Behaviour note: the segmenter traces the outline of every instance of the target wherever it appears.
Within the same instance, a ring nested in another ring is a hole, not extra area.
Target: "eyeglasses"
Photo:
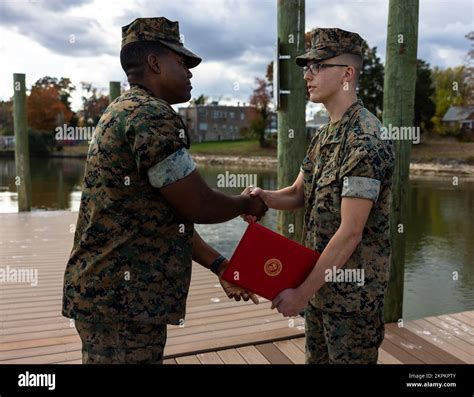
[[[315,76],[319,73],[322,68],[335,67],[347,67],[350,65],[336,64],[330,64],[314,63],[310,64],[310,65],[303,67],[303,74],[305,75],[308,71],[308,69],[311,73],[311,74]]]

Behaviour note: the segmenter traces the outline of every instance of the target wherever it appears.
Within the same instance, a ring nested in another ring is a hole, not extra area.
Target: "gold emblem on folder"
[[[272,258],[266,262],[264,266],[264,270],[267,275],[272,277],[280,274],[282,270],[282,265],[281,261],[275,258]]]

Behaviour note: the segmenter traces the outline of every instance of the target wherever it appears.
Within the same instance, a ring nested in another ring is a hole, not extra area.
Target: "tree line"
[[[77,89],[69,78],[44,76],[35,82],[27,94],[27,118],[30,147],[33,152],[47,152],[60,148],[63,143],[54,140],[54,131],[57,126],[67,125],[73,127],[95,126],[109,103],[109,97],[90,83],[84,82],[79,83],[84,92],[81,109],[74,112],[71,107],[71,95]],[[0,101],[0,135],[13,135],[13,103],[11,99],[7,101]]]
[[[54,141],[54,127],[66,124],[73,127],[95,126],[109,102],[109,97],[92,84],[85,82],[79,83],[84,92],[81,109],[75,112],[71,108],[71,95],[76,89],[69,78],[45,76],[36,81],[27,94],[28,126],[32,151],[47,151],[58,148],[59,143]],[[446,68],[432,67],[425,61],[418,58],[417,63],[415,98],[415,116],[414,125],[420,128],[423,133],[458,136],[460,131],[448,128],[441,121],[450,106],[474,106],[474,31],[466,35],[466,39],[470,41],[471,49],[466,56],[466,61],[464,65]],[[384,67],[377,53],[377,47],[370,47],[364,42],[363,52],[364,64],[359,81],[358,94],[365,106],[381,120],[383,112],[383,95]],[[244,133],[248,137],[258,138],[262,147],[267,146],[266,133],[270,119],[273,90],[273,61],[267,67],[265,78],[257,77],[249,102],[257,108],[258,116]],[[11,100],[0,101],[0,135],[13,135],[13,105]],[[192,102],[199,104],[206,104],[207,96],[201,95]],[[308,32],[305,37],[306,47],[310,48],[310,37]]]
[[[456,67],[442,68],[437,67],[431,68],[429,63],[421,59],[417,59],[416,74],[415,103],[415,115],[414,126],[419,127],[422,133],[428,133],[443,136],[460,136],[460,131],[444,125],[441,120],[450,106],[474,106],[474,31],[465,36],[470,41],[471,49],[467,54],[465,64]],[[358,95],[362,100],[366,108],[374,114],[381,120],[383,113],[384,66],[377,54],[377,47],[370,47],[365,42],[362,50],[364,62],[359,81]],[[273,86],[273,61],[267,67],[265,78],[256,78],[253,92],[250,98],[250,103],[256,106],[260,116],[253,121],[250,133],[258,137],[262,147],[267,145],[265,130],[268,126]],[[305,46],[308,51],[310,47],[310,33],[305,34]]]

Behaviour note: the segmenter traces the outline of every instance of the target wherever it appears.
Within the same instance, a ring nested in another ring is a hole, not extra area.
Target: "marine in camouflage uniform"
[[[301,167],[304,177],[304,199],[305,211],[303,239],[306,246],[321,253],[341,225],[341,200],[345,197],[365,198],[374,202],[363,231],[362,240],[342,269],[359,269],[364,271],[364,285],[353,282],[326,282],[314,295],[305,310],[306,336],[306,363],[376,363],[379,348],[384,336],[383,308],[384,294],[388,284],[390,247],[389,230],[391,183],[394,161],[392,143],[381,138],[381,122],[363,106],[360,100],[349,107],[339,122],[322,126],[313,138]],[[299,66],[306,66],[308,60],[322,61],[345,53],[361,55],[362,40],[359,35],[339,29],[317,29],[312,32],[312,49],[296,59]]]
[[[190,144],[185,126],[168,102],[157,97],[148,88],[131,82],[131,89],[110,104],[99,121],[89,148],[83,182],[83,189],[73,248],[64,274],[63,315],[73,319],[83,343],[83,363],[162,363],[167,324],[181,324],[185,316],[186,302],[191,276],[193,249],[194,224],[180,215],[164,197],[160,190],[190,175],[197,168],[187,150]],[[178,23],[162,18],[140,18],[122,28],[122,49],[137,42],[150,41],[160,43],[185,59],[187,70],[199,64],[201,59],[181,45]]]
[[[144,88],[132,86],[130,91],[116,99],[101,117],[90,145],[83,184],[83,190],[73,248],[65,275],[63,315],[89,323],[106,323],[112,319],[116,322],[134,322],[158,324],[162,334],[166,329],[166,324],[177,324],[184,318],[186,298],[191,276],[193,224],[177,217],[169,204],[157,193],[156,189],[184,177],[194,170],[195,166],[186,150],[189,143],[180,137],[184,128],[180,118],[166,102],[154,97]],[[148,173],[154,176],[155,187],[149,183]]]

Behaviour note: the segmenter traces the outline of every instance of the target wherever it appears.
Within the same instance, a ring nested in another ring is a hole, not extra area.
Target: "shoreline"
[[[254,167],[266,170],[275,170],[277,166],[277,158],[259,156],[247,157],[238,156],[200,155],[192,155],[193,159],[198,165],[205,166],[247,167]],[[435,162],[428,163],[414,162],[410,162],[410,175],[417,176],[455,176],[456,174],[464,176],[474,177],[474,165],[459,163],[452,161],[447,163]]]
[[[277,158],[265,156],[247,156],[227,155],[205,154],[193,154],[191,151],[191,155],[198,166],[216,166],[234,168],[251,167],[271,171],[276,170],[277,166]],[[416,162],[412,161],[410,164],[410,176],[452,176],[456,175],[468,176],[474,178],[474,165],[463,163],[455,160],[447,159],[440,162]],[[64,153],[58,152],[48,155],[32,154],[31,157],[52,158],[62,158],[85,159],[87,154],[77,153]],[[0,151],[0,158],[14,158],[14,151]]]

